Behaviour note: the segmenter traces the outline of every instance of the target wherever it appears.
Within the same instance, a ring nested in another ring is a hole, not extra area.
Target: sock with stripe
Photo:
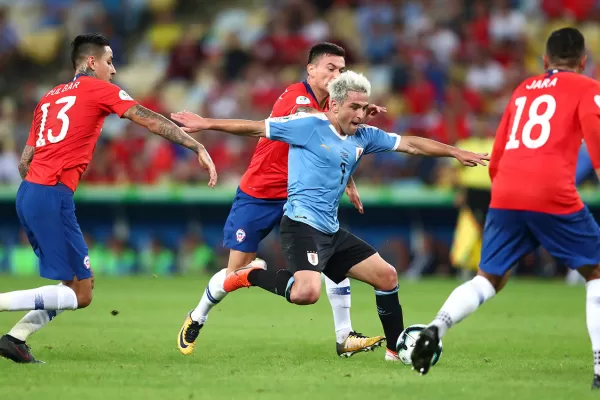
[[[495,296],[496,292],[492,284],[484,276],[476,276],[471,280],[464,283],[455,289],[450,295],[431,324],[437,327],[440,339],[444,336],[449,328],[462,320],[477,310],[486,301]]]
[[[197,307],[191,312],[191,319],[201,324],[205,323],[208,317],[208,314],[212,308],[220,302],[227,294],[223,288],[223,284],[227,275],[227,269],[222,269],[211,278],[207,286]]]
[[[73,310],[77,309],[78,305],[77,297],[75,293],[70,287],[60,284],[57,285],[45,286],[34,289],[0,293],[0,311],[19,311],[42,310]]]
[[[269,270],[257,269],[252,271],[248,275],[248,281],[254,286],[260,287],[270,292],[284,297],[290,302],[290,293],[294,280],[293,275],[290,271],[283,269],[277,271]]]
[[[63,312],[63,310],[35,310],[28,313],[12,328],[8,335],[14,339],[17,344],[26,342],[29,336],[30,336],[42,328]]]
[[[325,283],[327,295],[332,308],[334,320],[334,326],[336,334],[336,343],[343,343],[353,329],[352,328],[350,313],[351,302],[350,281],[348,278],[337,284],[327,277],[323,274]]]
[[[396,351],[396,342],[401,333],[404,329],[403,314],[402,308],[399,301],[398,294],[399,287],[397,285],[396,288],[390,291],[385,291],[375,290],[376,298],[376,303],[379,316],[386,338],[387,344],[387,348],[395,353]]]
[[[586,319],[588,331],[591,340],[594,362],[594,375],[600,375],[600,280],[592,280],[586,283]]]

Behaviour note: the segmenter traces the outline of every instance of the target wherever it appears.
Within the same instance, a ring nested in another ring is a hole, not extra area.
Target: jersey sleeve
[[[26,145],[29,146],[35,147],[37,139],[36,124],[36,117],[39,105],[35,108],[33,115],[32,121]]]
[[[583,134],[583,137],[587,147],[590,159],[594,169],[600,168],[600,85],[595,85],[585,92],[579,102],[578,110],[579,118]]]
[[[298,113],[290,116],[282,117],[269,118],[265,120],[266,132],[266,137],[272,140],[284,142],[292,145],[301,147],[305,146],[308,142],[318,124],[319,121],[323,121],[323,114],[317,114]]]
[[[101,108],[110,113],[115,113],[120,117],[130,108],[138,103],[119,87],[111,83],[100,81],[101,83],[94,92]]]
[[[284,92],[278,99],[273,106],[272,111],[270,117],[281,117],[289,115],[294,114],[299,107],[304,106],[310,106],[311,102],[309,98],[301,91],[297,90],[293,90]]]
[[[35,147],[36,141],[35,123],[35,119],[33,119],[28,137],[26,144],[27,146],[31,146]]]
[[[394,133],[389,133],[373,126],[364,125],[359,128],[361,131],[361,135],[365,140],[365,146],[364,153],[367,154],[396,151],[401,141],[401,136]]]

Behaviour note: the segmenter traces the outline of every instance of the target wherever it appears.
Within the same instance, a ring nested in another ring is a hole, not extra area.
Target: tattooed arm
[[[146,128],[151,132],[172,142],[183,146],[195,152],[198,156],[198,160],[201,166],[209,172],[210,177],[209,186],[214,187],[217,181],[217,173],[213,161],[203,145],[198,142],[171,121],[161,115],[154,112],[138,104],[126,110],[122,116]]]
[[[21,156],[20,162],[18,168],[21,177],[23,180],[27,176],[31,162],[33,158],[35,148],[32,146],[26,145]]]
[[[172,142],[183,146],[193,151],[198,154],[203,148],[203,146],[182,130],[174,123],[161,115],[154,112],[138,104],[130,108],[123,114],[123,118],[126,118],[146,128],[151,132],[164,138]]]

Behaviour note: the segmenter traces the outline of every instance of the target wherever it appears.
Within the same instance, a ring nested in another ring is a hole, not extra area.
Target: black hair
[[[314,45],[310,50],[308,60],[308,64],[314,63],[320,57],[326,54],[331,55],[345,57],[346,53],[343,47],[337,45],[332,43],[326,42],[321,42]]]
[[[79,35],[72,41],[71,45],[72,49],[71,54],[71,59],[74,69],[77,69],[77,65],[89,56],[102,54],[104,51],[104,47],[110,45],[109,40],[104,35],[97,33],[91,33],[89,34]]]
[[[577,67],[581,59],[585,54],[585,40],[583,35],[577,28],[567,27],[552,32],[549,37],[546,44],[546,54],[551,64],[558,65],[564,65],[570,67]]]

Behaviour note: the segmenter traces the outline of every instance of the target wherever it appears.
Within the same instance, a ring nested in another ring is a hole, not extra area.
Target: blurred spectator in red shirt
[[[203,59],[204,54],[201,45],[192,31],[186,33],[179,43],[175,45],[171,51],[169,63],[166,74],[168,79],[182,79],[188,81],[194,80],[196,72]]]

